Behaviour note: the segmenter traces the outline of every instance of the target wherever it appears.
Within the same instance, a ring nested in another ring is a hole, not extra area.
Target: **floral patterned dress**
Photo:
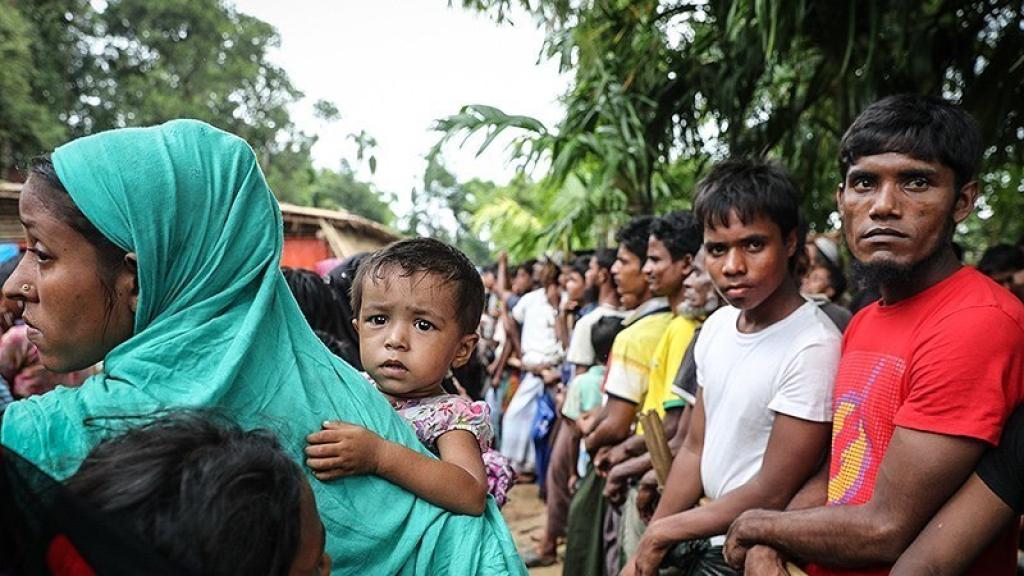
[[[483,402],[474,402],[457,395],[446,394],[433,397],[418,399],[391,399],[392,405],[401,416],[412,425],[420,441],[433,453],[438,454],[437,439],[444,434],[453,430],[466,430],[474,435],[479,443],[488,479],[488,490],[499,506],[503,506],[507,498],[507,493],[515,481],[516,474],[506,458],[491,447],[493,439],[489,407]]]

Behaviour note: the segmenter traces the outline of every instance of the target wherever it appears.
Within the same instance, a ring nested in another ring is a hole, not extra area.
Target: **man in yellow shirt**
[[[672,436],[686,402],[670,389],[686,350],[692,339],[698,324],[678,313],[683,304],[685,292],[683,282],[693,269],[693,259],[702,242],[702,230],[691,212],[681,211],[671,213],[657,219],[652,223],[648,240],[646,259],[642,270],[654,295],[666,299],[672,314],[657,327],[661,334],[651,334],[655,346],[644,346],[646,379],[642,386],[636,381],[609,379],[606,385],[606,394],[632,403],[632,417],[652,409],[664,417],[667,433]],[[626,439],[597,459],[596,466],[609,474],[604,493],[614,507],[622,505],[624,499],[628,501],[618,543],[622,545],[620,556],[624,559],[632,551],[644,528],[632,504],[636,494],[635,483],[651,466],[642,437],[643,429],[637,425],[634,435]]]

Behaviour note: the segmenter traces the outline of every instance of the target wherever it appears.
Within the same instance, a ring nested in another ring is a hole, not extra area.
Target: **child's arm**
[[[432,503],[456,513],[475,515],[481,515],[485,509],[488,484],[479,446],[474,435],[466,430],[453,430],[444,434],[436,440],[442,460],[437,460],[393,442],[388,441],[362,427],[340,422],[324,422],[324,429],[306,437],[309,444],[306,449],[307,463],[319,480],[324,481],[347,476],[373,474],[382,477]]]

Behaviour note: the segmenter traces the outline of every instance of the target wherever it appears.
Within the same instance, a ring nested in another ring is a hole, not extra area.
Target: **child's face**
[[[730,304],[745,311],[755,309],[771,297],[789,277],[788,263],[796,248],[795,234],[790,234],[789,239],[784,239],[777,224],[765,216],[759,215],[744,224],[733,211],[726,226],[704,228],[705,265],[713,281]]]
[[[358,317],[352,321],[359,335],[361,360],[364,368],[384,393],[408,398],[432,396],[440,393],[440,384],[451,366],[458,367],[466,363],[473,351],[477,338],[475,334],[463,334],[456,311],[454,286],[430,274],[419,273],[405,278],[385,270],[383,279],[366,278],[362,287],[362,299]]]

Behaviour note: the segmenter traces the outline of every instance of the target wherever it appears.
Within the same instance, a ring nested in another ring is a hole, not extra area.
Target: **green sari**
[[[366,427],[385,438],[426,453],[411,429],[359,373],[328,352],[307,325],[278,268],[283,240],[281,212],[260,170],[253,151],[242,139],[195,120],[177,120],[152,128],[115,130],[76,140],[57,149],[52,156],[59,177],[82,212],[107,237],[124,250],[137,253],[140,294],[133,336],[106,355],[103,370],[78,389],[62,388],[9,405],[3,420],[1,442],[61,480],[72,474],[89,450],[117,427],[102,425],[112,417],[143,415],[174,408],[213,408],[249,427],[275,430],[286,450],[302,465],[306,435],[319,429],[323,421],[337,419]],[[507,528],[492,499],[482,518],[451,514],[382,479],[368,475],[323,483],[309,476],[328,535],[327,548],[335,563],[334,574],[526,574]]]

